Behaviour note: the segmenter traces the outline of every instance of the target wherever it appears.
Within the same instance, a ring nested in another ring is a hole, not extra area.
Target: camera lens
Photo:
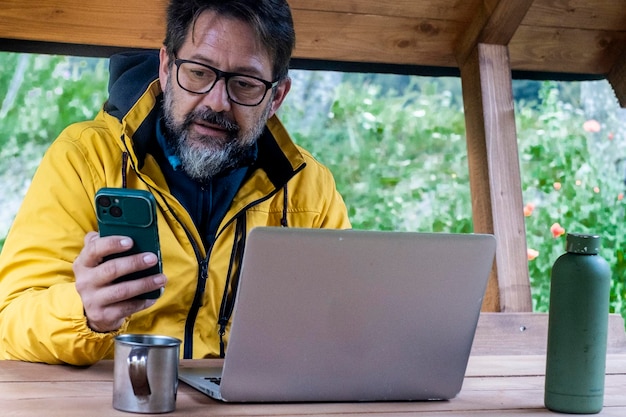
[[[100,196],[98,199],[98,204],[103,207],[108,207],[111,205],[111,201],[109,197],[105,196]]]
[[[113,206],[110,208],[110,212],[111,216],[116,217],[121,217],[122,215],[122,209],[118,206]]]

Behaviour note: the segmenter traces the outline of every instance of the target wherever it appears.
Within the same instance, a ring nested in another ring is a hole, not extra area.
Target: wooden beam
[[[506,46],[479,44],[469,56],[461,68],[461,73],[465,115],[474,228],[475,232],[493,233],[496,237],[497,245],[495,266],[490,278],[482,311],[523,312],[532,310],[530,287],[527,258],[525,224],[524,219],[513,99],[508,50]]]
[[[519,167],[510,63],[508,45],[532,5],[534,0],[511,2],[507,0],[490,0],[482,3],[477,9],[472,23],[458,41],[455,50],[456,57],[461,73],[465,111],[468,153],[474,225],[475,232],[495,233],[498,244],[495,264],[489,281],[482,311],[505,311],[509,312],[532,311],[526,249],[525,225],[522,210],[521,183]]]
[[[530,26],[522,24],[518,29],[508,45],[511,58],[511,68],[516,70],[590,74],[596,74],[604,77],[608,74],[626,43],[626,32],[576,29],[559,29],[550,27]]]
[[[456,66],[452,50],[459,22],[453,20],[401,15],[375,14],[366,12],[380,10],[371,6],[360,6],[361,2],[352,0],[350,4],[358,13],[330,10],[315,10],[310,7],[293,9],[293,13],[297,44],[294,53],[294,58],[354,62],[388,63],[452,68]],[[154,0],[147,3],[141,0],[111,0],[99,3],[81,2],[74,0],[40,0],[36,8],[30,6],[22,0],[2,0],[0,11],[0,39],[14,39],[18,40],[115,47],[157,49],[162,45],[165,29],[165,8],[168,0]],[[432,6],[425,11],[434,13]],[[405,7],[409,8],[411,2],[406,2]]]
[[[424,18],[453,21],[459,23],[466,23],[472,14],[472,10],[476,7],[477,0],[462,1],[454,0],[421,1],[409,0],[395,0],[391,2],[383,2],[379,0],[344,0],[340,1],[334,0],[287,0],[295,16],[301,11],[320,11],[355,14],[391,16],[420,19]]]
[[[293,56],[299,58],[359,62],[390,63],[414,65],[456,67],[452,52],[458,24],[453,21],[386,16],[300,10],[294,13],[294,21],[296,32],[297,44]]]
[[[615,62],[607,78],[612,86],[617,98],[619,103],[622,108],[626,108],[626,49],[625,47],[619,58]]]
[[[293,58],[318,62],[338,62],[355,64],[389,64],[441,69],[431,73],[457,73],[459,66],[477,43],[508,44],[512,70],[538,74],[537,78],[551,78],[559,74],[573,74],[565,79],[586,79],[590,76],[606,77],[626,40],[626,27],[620,25],[626,15],[621,6],[605,0],[594,0],[589,4],[576,5],[574,0],[467,0],[436,0],[429,1],[399,0],[390,5],[376,0],[322,0],[318,1],[290,0],[296,28],[296,47]],[[108,0],[104,2],[80,2],[76,0],[38,0],[36,6],[22,0],[0,0],[0,49],[12,51],[34,51],[46,53],[70,53],[92,56],[108,56],[113,52],[129,49],[156,49],[160,47],[164,36],[166,0]],[[608,27],[601,27],[601,19],[608,21]],[[599,10],[589,14],[596,4]]]
[[[0,38],[67,43],[87,45],[122,46],[129,48],[159,48],[162,44],[165,32],[165,10],[168,0],[153,0],[149,2],[130,0],[111,0],[99,2],[68,0],[39,0],[36,5],[20,0],[2,0],[0,11]]]
[[[509,0],[490,0],[480,4],[476,11],[471,24],[459,40],[455,49],[457,61],[460,68],[475,48],[478,43],[501,45],[508,45],[520,25],[526,14],[532,5],[534,0],[519,0],[512,2]]]
[[[537,27],[548,27],[578,29],[591,29],[607,31],[624,31],[626,24],[624,18],[626,5],[623,0],[535,0],[532,6],[526,15],[525,21],[531,22]]]

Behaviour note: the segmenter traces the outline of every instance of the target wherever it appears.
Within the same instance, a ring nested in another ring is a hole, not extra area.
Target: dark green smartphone
[[[102,188],[96,193],[95,200],[97,220],[101,237],[115,235],[127,236],[133,239],[134,245],[130,250],[109,256],[104,260],[146,252],[151,252],[157,255],[158,259],[157,264],[150,268],[132,273],[119,278],[115,282],[131,280],[157,274],[162,272],[161,254],[157,227],[156,204],[154,197],[150,192],[143,190],[116,188]],[[136,296],[142,299],[155,299],[161,295],[162,289]]]

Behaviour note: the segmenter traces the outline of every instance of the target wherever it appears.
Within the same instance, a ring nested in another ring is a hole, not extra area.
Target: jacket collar
[[[152,52],[132,52],[113,56],[110,65],[111,79],[109,83],[109,98],[104,107],[104,111],[117,118],[122,127],[121,138],[123,151],[128,152],[134,166],[141,170],[150,145],[156,140],[156,129],[161,103],[162,93],[158,79],[159,54]],[[299,150],[276,115],[267,121],[267,125],[258,141],[258,156],[255,168],[263,170],[276,189],[280,188],[304,166],[304,157]]]

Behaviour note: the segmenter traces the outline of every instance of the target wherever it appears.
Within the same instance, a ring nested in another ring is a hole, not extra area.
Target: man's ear
[[[170,69],[171,69],[169,56],[164,46],[161,47],[159,57],[160,57],[159,72],[159,81],[161,86],[161,90],[165,92],[167,84],[169,81]]]
[[[282,81],[275,87],[275,91],[272,99],[270,112],[269,115],[270,119],[274,115],[279,108],[283,102],[291,87],[291,79],[288,77]]]

